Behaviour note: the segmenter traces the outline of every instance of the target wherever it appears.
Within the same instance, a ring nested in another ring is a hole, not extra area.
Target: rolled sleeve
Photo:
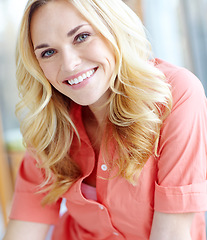
[[[165,121],[161,130],[161,135],[158,150],[157,164],[158,168],[157,182],[155,184],[155,203],[154,207],[157,211],[169,213],[194,212],[205,211],[207,210],[207,183],[206,179],[207,159],[207,102],[203,87],[198,79],[191,73],[187,70],[180,68],[173,74],[171,74],[169,81],[172,87],[173,105],[172,112]]]
[[[165,187],[161,186],[156,183],[155,184],[155,211],[163,212],[168,213],[173,213],[194,212],[201,212],[206,210],[207,206],[207,181],[206,181],[202,183],[197,183],[185,186],[175,187]]]
[[[16,192],[14,195],[14,200],[10,216],[10,219],[14,219],[18,220],[35,222],[42,223],[51,224],[55,224],[58,222],[59,218],[59,208],[58,204],[49,205],[44,207],[41,204],[42,197],[40,195],[36,194],[26,193],[20,192]]]
[[[10,215],[10,219],[13,219],[25,221],[29,221],[50,224],[56,224],[59,218],[60,200],[56,203],[49,205],[43,207],[41,203],[45,193],[38,193],[39,188],[39,184],[41,184],[44,179],[44,175],[40,168],[36,167],[36,160],[26,153],[24,158],[19,169],[16,181],[15,190],[13,198],[13,202]]]

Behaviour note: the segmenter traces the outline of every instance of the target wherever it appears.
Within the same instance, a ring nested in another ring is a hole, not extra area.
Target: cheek
[[[104,59],[104,62],[106,66],[107,67],[108,67],[113,71],[115,68],[115,56],[114,51],[111,45],[107,44],[104,43],[106,42],[102,42],[102,46],[97,49],[99,50],[97,50],[100,56],[102,56],[102,62]]]
[[[46,78],[47,78],[50,83],[54,83],[54,80],[56,75],[56,71],[57,71],[54,65],[52,64],[48,64],[49,63],[45,64],[40,64],[40,66]]]
[[[115,59],[114,55],[114,51],[111,45],[106,41],[100,38],[97,38],[92,41],[88,45],[85,51],[85,54],[88,56],[90,56],[95,59],[93,60],[101,63],[105,63],[109,61],[110,61],[111,64],[114,64]]]
[[[114,49],[111,43],[108,42],[104,40],[101,40],[101,44],[100,42],[101,47],[99,47],[99,50],[103,52],[102,53],[109,56],[114,57]]]

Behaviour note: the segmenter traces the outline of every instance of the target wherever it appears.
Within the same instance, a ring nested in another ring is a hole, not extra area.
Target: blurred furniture
[[[5,139],[4,139],[6,147],[7,154],[10,168],[11,176],[13,184],[15,184],[16,177],[19,166],[23,158],[23,157],[25,150],[25,149],[22,143],[22,136],[19,129],[15,128],[17,129],[11,129],[6,131],[5,135]]]
[[[10,150],[7,151],[8,158],[10,162],[10,167],[11,177],[13,188],[15,184],[16,177],[19,167],[24,155],[24,151],[20,150],[19,151],[15,150],[16,151]]]
[[[144,0],[124,0],[125,3],[137,14],[142,21],[143,21],[143,10],[142,1]]]
[[[8,220],[8,216],[11,204],[13,191],[13,184],[12,182],[10,169],[7,155],[5,147],[5,143],[3,139],[2,127],[1,120],[1,114],[0,116],[0,194],[1,210],[3,215],[5,226],[6,226]]]
[[[22,145],[22,141],[18,133],[18,131],[12,130],[10,133],[10,137],[7,138],[7,139],[3,137],[3,134],[1,120],[1,114],[0,116],[0,197],[1,209],[4,221],[4,223],[5,227],[6,227],[11,206],[15,182],[16,177],[19,166],[24,154],[24,148]]]

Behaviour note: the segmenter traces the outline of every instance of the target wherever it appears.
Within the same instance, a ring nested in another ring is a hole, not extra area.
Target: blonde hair
[[[100,34],[110,42],[114,49],[116,60],[115,70],[110,82],[111,94],[108,102],[109,110],[107,127],[111,129],[119,157],[113,165],[119,168],[118,174],[134,184],[139,173],[150,156],[156,151],[162,122],[170,111],[171,105],[171,92],[163,74],[153,65],[153,61],[149,61],[151,55],[150,44],[146,37],[144,27],[136,14],[120,0],[66,0],[75,6]],[[57,200],[81,175],[81,171],[68,154],[74,135],[78,133],[68,114],[70,107],[70,100],[53,88],[45,77],[35,57],[30,34],[30,23],[33,12],[43,5],[55,0],[29,0],[21,24],[17,46],[16,58],[18,87],[22,101],[17,106],[16,111],[21,123],[21,129],[26,147],[34,154],[41,167],[45,169],[46,177],[44,185],[49,185],[49,191],[43,203],[50,203]],[[105,138],[106,151],[110,137],[106,133]]]

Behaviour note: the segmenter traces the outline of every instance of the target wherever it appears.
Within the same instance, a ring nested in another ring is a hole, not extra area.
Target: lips
[[[89,70],[78,76],[77,77],[71,78],[65,81],[65,83],[67,83],[72,86],[72,85],[76,85],[82,82],[88,78],[90,78],[94,73],[97,69],[98,68],[94,68],[94,69]]]

